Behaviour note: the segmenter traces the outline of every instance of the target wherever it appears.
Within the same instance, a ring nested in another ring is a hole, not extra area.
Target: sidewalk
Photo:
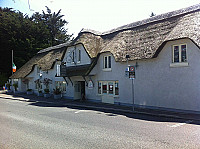
[[[136,114],[143,114],[153,116],[165,117],[170,118],[174,118],[190,120],[200,121],[200,114],[196,114],[186,113],[175,112],[160,110],[156,110],[139,108],[135,108],[135,111],[133,111],[133,108],[128,106],[117,105],[102,103],[86,101],[81,101],[65,99],[56,100],[51,97],[49,98],[39,97],[35,95],[20,94],[6,93],[2,93],[0,90],[0,97],[7,99],[11,99],[23,101],[28,102],[44,103],[57,105],[60,106],[68,106],[80,108],[84,108],[94,110],[103,110],[111,112],[122,112]]]

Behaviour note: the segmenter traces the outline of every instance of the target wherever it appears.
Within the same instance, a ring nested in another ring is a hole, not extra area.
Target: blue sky
[[[30,8],[29,10],[28,0],[0,0],[0,7],[10,7],[30,15],[35,12],[42,12],[42,10],[46,10],[45,6],[48,6],[51,10],[56,12],[61,8],[61,14],[65,15],[63,18],[69,22],[67,26],[69,33],[74,33],[75,37],[81,29],[84,28],[91,29],[102,32],[127,24],[144,19],[148,18],[153,11],[157,15],[164,13],[193,5],[200,3],[200,0],[164,0],[166,1],[160,0],[29,0]]]

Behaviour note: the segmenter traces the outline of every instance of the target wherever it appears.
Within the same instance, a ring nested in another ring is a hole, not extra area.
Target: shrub
[[[57,95],[61,94],[61,90],[59,88],[55,88],[57,89],[54,89],[54,94]]]
[[[32,89],[27,89],[27,91],[32,91]]]
[[[45,94],[46,93],[49,93],[50,92],[49,89],[45,88],[47,89],[44,89]]]
[[[6,86],[9,91],[10,89],[11,84],[10,83],[6,83]]]
[[[15,89],[16,92],[17,90],[18,84],[16,83],[13,84],[13,85]]]

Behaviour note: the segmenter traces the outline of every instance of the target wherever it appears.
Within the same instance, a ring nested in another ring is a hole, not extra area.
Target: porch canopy
[[[66,67],[66,77],[79,76],[87,76],[89,71],[90,71],[91,67],[91,64],[86,64],[88,65],[84,65],[76,66]]]

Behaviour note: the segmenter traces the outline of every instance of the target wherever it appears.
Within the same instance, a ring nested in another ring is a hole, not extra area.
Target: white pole
[[[133,112],[134,110],[134,79],[132,77],[132,93],[133,105]]]
[[[12,56],[11,54],[12,58],[12,62],[11,67],[12,65],[11,69],[12,67],[12,76],[13,74],[13,49],[12,51]],[[11,79],[11,84],[13,92],[14,91],[13,88],[13,79]]]
[[[12,65],[11,63],[12,69],[12,75],[13,73],[13,49],[12,52]]]

